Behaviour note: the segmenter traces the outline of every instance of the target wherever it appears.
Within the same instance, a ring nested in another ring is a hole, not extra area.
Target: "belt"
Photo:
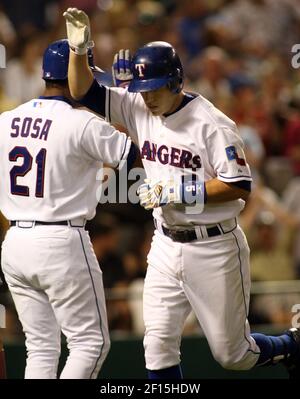
[[[69,220],[52,222],[36,221],[10,221],[10,226],[12,227],[16,226],[20,228],[31,228],[38,225],[63,225],[73,227],[84,227],[85,225],[85,220],[81,219],[82,220],[73,220],[75,221]]]
[[[164,226],[160,224],[154,219],[154,223],[156,228],[162,233],[166,236],[172,239],[173,241],[178,242],[185,243],[197,240],[199,239],[199,233],[196,232],[196,228],[192,229],[184,230],[177,230],[169,229]],[[202,238],[219,236],[230,232],[234,230],[237,226],[236,218],[234,220],[234,225],[229,230],[225,231],[221,223],[209,227],[203,226],[197,226],[200,233],[200,239]],[[205,235],[203,234],[203,230],[205,230]]]

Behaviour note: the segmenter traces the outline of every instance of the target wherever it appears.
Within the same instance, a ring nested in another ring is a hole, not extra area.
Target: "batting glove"
[[[164,183],[160,181],[155,183],[151,182],[151,179],[145,179],[145,183],[138,188],[138,193],[141,206],[148,210],[163,206],[169,204],[181,203],[188,204],[194,204],[195,202],[202,203],[206,203],[206,196],[205,183],[200,181],[190,181],[182,183],[178,183],[173,180],[170,180]]]
[[[131,59],[130,52],[128,49],[124,50],[122,48],[116,55],[115,53],[112,69],[112,74],[115,86],[118,87],[127,87],[130,82],[133,78],[133,75],[131,71]]]
[[[175,183],[170,181],[165,183],[161,182],[157,182],[155,183],[151,182],[151,179],[144,179],[145,183],[141,185],[138,189],[138,193],[140,201],[141,206],[148,210],[162,206],[174,202],[180,198],[177,192],[175,190],[179,187],[174,184]]]
[[[70,48],[77,54],[82,55],[87,53],[87,49],[95,45],[91,39],[91,34],[90,23],[89,18],[85,12],[76,8],[69,8],[63,14],[66,20],[66,24],[67,34],[68,39]]]

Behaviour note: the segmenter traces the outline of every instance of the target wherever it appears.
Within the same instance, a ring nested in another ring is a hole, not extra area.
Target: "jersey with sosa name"
[[[143,164],[148,178],[158,181],[175,178],[180,180],[183,175],[187,181],[193,175],[206,181],[216,178],[224,182],[229,183],[245,180],[251,181],[251,174],[249,166],[246,161],[243,149],[243,143],[240,137],[235,123],[200,95],[196,97],[177,112],[166,117],[154,116],[147,108],[140,93],[129,93],[126,89],[116,88],[108,88],[106,98],[106,116],[109,121],[126,126],[133,141],[139,145]],[[154,217],[168,226],[183,226],[189,224],[204,224],[215,223],[229,219],[238,215],[244,206],[244,201],[242,199],[216,204],[206,204],[202,212],[191,213],[191,204],[187,213],[187,206],[179,204],[167,205],[153,210]]]
[[[0,194],[0,208],[5,217],[10,220],[29,220],[52,221],[68,220],[80,217],[90,219],[94,216],[97,203],[96,192],[100,183],[95,178],[103,163],[116,167],[122,158],[126,159],[132,140],[127,139],[126,135],[117,131],[106,122],[90,112],[80,109],[75,109],[65,101],[48,99],[34,99],[20,106],[13,110],[0,115],[0,149],[1,153],[0,164],[1,171]]]

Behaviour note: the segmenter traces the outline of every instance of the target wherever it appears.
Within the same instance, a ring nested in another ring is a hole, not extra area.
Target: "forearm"
[[[246,200],[249,196],[250,192],[235,186],[231,183],[226,183],[215,178],[215,179],[210,180],[205,183],[206,193],[206,203],[214,203],[225,202],[240,199]]]
[[[186,204],[203,203],[221,203],[238,199],[242,199],[246,200],[250,193],[251,189],[251,183],[247,181],[240,181],[236,184],[240,184],[243,188],[238,187],[231,183],[225,183],[215,178],[206,182],[192,180],[194,181],[183,182],[179,184],[171,180],[167,182],[152,182],[151,179],[145,179],[145,183],[140,186],[138,190],[138,193],[141,205],[147,210],[170,204],[182,203]]]
[[[68,72],[68,77],[70,92],[72,96],[75,100],[81,99],[88,91],[93,83],[94,79],[93,74],[88,65],[87,55],[80,55],[76,54],[72,51],[70,51],[69,67]]]

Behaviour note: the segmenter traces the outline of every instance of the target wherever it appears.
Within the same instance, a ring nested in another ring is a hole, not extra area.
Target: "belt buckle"
[[[169,229],[164,226],[162,226],[162,233],[166,236],[173,240],[173,241],[178,242],[184,243],[193,241],[197,239],[197,236],[195,231],[193,230],[177,230]],[[194,231],[195,237],[191,237],[191,233],[193,233]],[[157,223],[155,223],[155,226],[158,230],[158,226]]]
[[[185,243],[193,241],[193,239],[191,239],[190,232],[190,230],[179,230],[177,231],[172,231],[171,236],[172,239],[177,242]]]
[[[191,242],[192,240],[190,235],[190,231],[188,230],[183,230],[181,231],[182,237],[182,242],[186,243],[187,242]]]

